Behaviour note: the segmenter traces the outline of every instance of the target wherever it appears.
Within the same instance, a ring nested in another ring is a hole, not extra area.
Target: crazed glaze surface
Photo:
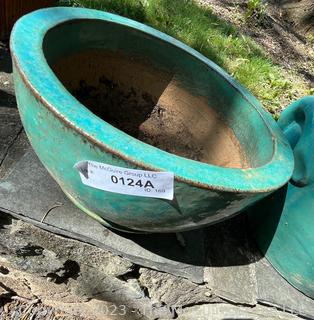
[[[51,8],[37,11],[20,19],[13,30],[11,44],[17,100],[23,125],[34,149],[42,162],[70,199],[86,212],[106,223],[101,217],[114,227],[127,228],[138,231],[159,232],[170,232],[195,228],[226,219],[285,184],[290,178],[293,168],[293,156],[290,146],[271,116],[264,111],[257,100],[219,67],[192,49],[172,38],[149,27],[119,16],[93,10],[73,8]],[[81,104],[68,92],[52,71],[49,65],[61,57],[83,49],[102,47],[114,52],[119,50],[128,55],[145,57],[156,67],[172,72],[175,78],[192,92],[207,99],[232,130],[244,149],[251,167],[246,169],[222,167],[195,161],[166,152],[137,140],[102,120]],[[74,164],[83,160],[92,160],[124,167],[175,172],[175,197],[173,201],[122,195],[94,189],[83,185]]]

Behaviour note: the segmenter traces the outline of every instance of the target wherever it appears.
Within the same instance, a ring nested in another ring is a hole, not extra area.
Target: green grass
[[[276,118],[282,107],[296,97],[302,95],[305,85],[292,80],[285,80],[285,76],[280,66],[274,65],[263,50],[250,38],[238,32],[236,28],[215,16],[210,9],[198,6],[193,0],[68,0],[64,0],[60,3],[64,4],[104,10],[128,17],[149,25],[166,33],[182,41],[208,57],[235,77],[238,81],[249,89]]]
[[[247,3],[247,8],[245,14],[245,18],[247,22],[252,23],[252,22],[256,24],[261,25],[263,24],[266,17],[266,12],[267,4],[263,3],[262,0],[248,0]]]

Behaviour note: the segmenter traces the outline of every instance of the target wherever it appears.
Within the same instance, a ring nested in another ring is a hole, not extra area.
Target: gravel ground
[[[0,299],[0,320],[56,320],[88,320],[87,318],[83,318],[70,315],[58,310],[48,306],[41,304],[39,299],[30,301],[19,297],[15,297],[11,300]]]

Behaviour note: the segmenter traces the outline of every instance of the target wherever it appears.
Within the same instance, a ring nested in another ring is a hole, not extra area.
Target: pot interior
[[[270,134],[258,113],[222,76],[203,62],[183,50],[144,32],[108,22],[92,20],[76,20],[57,26],[48,32],[44,40],[44,53],[51,68],[67,90],[81,103],[100,118],[137,139],[171,153],[194,160],[224,167],[243,168],[258,166],[271,158],[272,142],[265,143],[265,150],[261,153],[254,122],[259,121],[260,128],[265,131],[265,141],[269,140]],[[255,112],[255,118],[250,119]],[[250,140],[245,134],[249,134]]]

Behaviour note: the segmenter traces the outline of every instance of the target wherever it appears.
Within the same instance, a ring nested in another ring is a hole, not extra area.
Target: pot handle
[[[306,96],[294,102],[283,111],[278,121],[278,123],[288,140],[294,152],[295,166],[293,174],[290,182],[297,186],[302,187],[314,183],[314,96]]]

